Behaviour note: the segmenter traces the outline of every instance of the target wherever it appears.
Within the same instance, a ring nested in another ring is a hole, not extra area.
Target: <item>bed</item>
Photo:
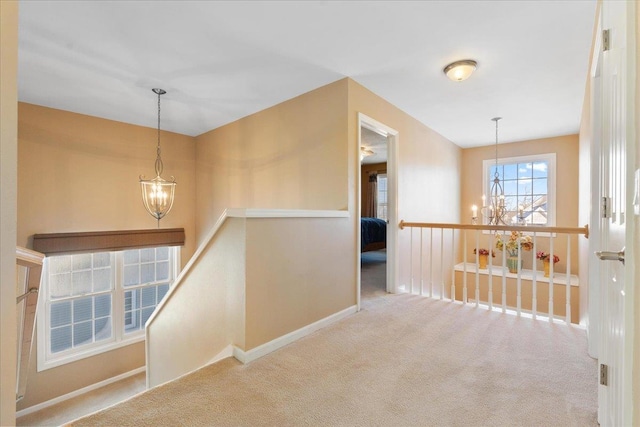
[[[381,219],[364,217],[361,220],[361,252],[378,250],[386,248],[386,221]]]

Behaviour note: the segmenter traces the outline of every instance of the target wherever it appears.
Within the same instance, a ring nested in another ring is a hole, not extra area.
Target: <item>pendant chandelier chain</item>
[[[160,98],[164,91],[160,90],[156,92],[158,96],[158,115],[157,138],[157,157],[155,163],[155,168],[156,176],[160,176],[163,171],[163,163],[161,158],[160,135],[161,113],[161,102]]]

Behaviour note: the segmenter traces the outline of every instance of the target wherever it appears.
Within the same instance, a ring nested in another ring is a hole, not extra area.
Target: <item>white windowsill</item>
[[[519,274],[521,280],[533,281],[535,271],[535,278],[537,282],[549,283],[550,278],[544,276],[544,272],[541,270],[536,270],[522,269]],[[498,277],[506,276],[508,278],[518,279],[518,274],[508,272],[507,268],[493,264],[491,274]],[[467,262],[468,263],[459,263],[454,266],[454,270],[457,271],[471,273],[476,273],[476,264]],[[553,277],[554,284],[561,285],[566,285],[566,273],[555,271]],[[570,286],[579,286],[579,280],[577,275],[570,275]],[[488,276],[489,274],[489,264],[486,269],[478,269],[478,274]]]

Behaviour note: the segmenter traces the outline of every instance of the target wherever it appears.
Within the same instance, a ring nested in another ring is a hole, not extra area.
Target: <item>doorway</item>
[[[358,273],[358,310],[360,307],[362,297],[374,298],[388,292],[396,292],[397,252],[397,152],[398,132],[379,122],[363,114],[359,114],[358,153],[359,153],[358,194],[357,209],[360,226],[358,230],[358,255],[360,266]]]

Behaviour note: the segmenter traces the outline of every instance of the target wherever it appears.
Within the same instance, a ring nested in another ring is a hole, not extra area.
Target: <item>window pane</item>
[[[534,179],[533,182],[533,193],[536,194],[547,194],[547,179]]]
[[[72,256],[72,262],[73,270],[84,270],[92,268],[92,254],[78,254]]]
[[[129,313],[125,313],[125,333],[129,333],[135,331],[140,330],[140,310],[135,310]]]
[[[93,268],[110,267],[111,265],[111,254],[107,252],[102,252],[104,253],[97,253],[93,254]]]
[[[148,248],[144,249],[140,249],[140,262],[150,262],[155,261],[155,249],[153,248]]]
[[[156,265],[156,280],[159,281],[166,280],[168,279],[169,271],[169,265],[168,261],[166,262],[158,262]]]
[[[81,271],[72,273],[72,280],[73,286],[72,285],[73,295],[82,295],[91,292],[92,288],[92,274],[91,270]]]
[[[151,315],[155,309],[155,307],[150,307],[152,308],[144,308],[142,311],[142,319],[141,324],[143,328],[144,326]]]
[[[82,321],[90,320],[92,317],[92,297],[88,297],[73,301],[73,319],[74,323]]]
[[[531,178],[532,174],[532,163],[522,163],[518,164],[518,178]]]
[[[52,328],[64,325],[67,325],[71,323],[72,314],[70,301],[65,301],[61,302],[53,303],[52,302],[50,310],[50,325]]]
[[[548,162],[534,162],[533,165],[533,177],[535,178],[539,178],[548,177]]]
[[[94,298],[94,309],[95,317],[98,318],[108,316],[111,314],[111,295],[99,295]]]
[[[50,274],[66,273],[71,271],[71,256],[53,256],[48,258],[49,266],[50,270]]]
[[[156,260],[168,260],[169,258],[169,248],[167,247],[159,247],[161,248],[156,248]]]
[[[150,286],[152,287],[143,288],[142,291],[142,307],[144,307],[155,306],[156,302],[156,286]]]
[[[140,266],[141,272],[141,279],[140,283],[150,283],[155,281],[155,273],[154,264],[150,263],[148,264],[143,264]]]
[[[135,285],[139,284],[139,265],[129,265],[124,267],[124,286],[128,286]]]
[[[165,285],[159,285],[158,288],[158,304],[162,300],[168,291],[169,289],[169,285],[167,284],[163,284]]]
[[[504,194],[507,195],[517,195],[518,193],[518,182],[514,180],[509,180],[502,183],[504,188]]]
[[[504,169],[504,175],[501,174],[500,179],[517,179],[517,165],[515,164],[505,164],[507,165],[503,165]]]
[[[87,321],[80,323],[74,324],[73,329],[73,343],[74,347],[84,344],[92,343],[92,321]]]
[[[111,338],[111,317],[106,317],[104,318],[96,319],[94,326],[94,331],[95,341],[99,341]]]
[[[72,347],[71,338],[71,326],[65,326],[65,327],[53,329],[51,331],[51,344],[50,349],[52,353],[63,351],[68,349]]]
[[[139,308],[140,292],[139,288],[135,290],[125,292],[125,311],[130,311],[134,309]]]
[[[94,292],[98,292],[105,291],[111,289],[111,268],[102,268],[93,270],[93,277],[94,283],[93,288]]]
[[[49,293],[51,299],[66,297],[71,295],[71,273],[66,273],[64,274],[56,274],[50,276],[49,285]]]
[[[139,250],[127,250],[123,252],[124,263],[127,264],[131,264],[138,263],[139,261]]]

